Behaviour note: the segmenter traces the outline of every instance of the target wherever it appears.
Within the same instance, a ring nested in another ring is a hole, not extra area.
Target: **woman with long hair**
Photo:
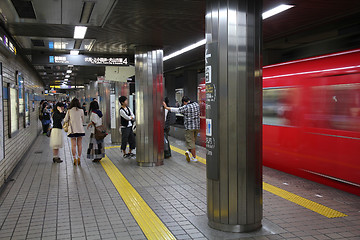
[[[104,140],[96,140],[95,137],[95,128],[101,125],[102,125],[102,118],[103,114],[102,113],[99,109],[99,105],[97,101],[92,101],[90,104],[90,109],[92,109],[92,112],[90,118],[90,122],[87,126],[87,128],[92,127],[94,128],[94,131],[91,133],[90,138],[89,146],[87,152],[87,158],[93,160],[93,162],[97,162],[101,160],[105,155],[104,144]]]
[[[82,151],[82,137],[85,136],[85,131],[83,127],[84,116],[84,112],[78,99],[74,98],[71,102],[65,117],[64,122],[68,122],[69,124],[68,133],[68,137],[71,138],[71,146],[72,154],[74,162],[74,165],[80,165],[80,158]]]

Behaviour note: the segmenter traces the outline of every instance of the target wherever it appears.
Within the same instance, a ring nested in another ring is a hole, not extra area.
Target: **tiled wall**
[[[38,111],[39,101],[35,101],[35,111],[33,111],[32,105],[32,101],[30,101],[30,125],[24,128],[24,119],[22,116],[19,120],[19,128],[17,133],[13,136],[9,137],[9,123],[8,119],[9,111],[8,112],[9,102],[8,98],[3,100],[4,122],[4,131],[5,153],[5,158],[0,161],[0,186],[2,186],[15,167],[35,140],[41,128],[41,124],[38,118]],[[43,98],[42,92],[44,91],[44,87],[35,71],[19,56],[11,55],[13,54],[5,55],[0,52],[0,61],[2,65],[3,87],[6,88],[9,83],[16,83],[16,71],[21,72],[24,78],[25,90],[29,90],[30,94],[35,93],[38,99]]]

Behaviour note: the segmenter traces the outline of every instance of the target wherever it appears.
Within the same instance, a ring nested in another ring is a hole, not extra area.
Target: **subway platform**
[[[261,240],[270,239],[360,239],[360,197],[265,167],[263,169],[263,228],[250,233],[228,233],[211,229],[207,224],[205,148],[197,147],[200,161],[196,163],[188,163],[183,155],[184,143],[171,137],[172,157],[164,160],[164,165],[159,167],[138,167],[135,159],[124,159],[119,147],[106,142],[106,157],[98,164],[86,159],[86,152],[89,136],[89,132],[83,139],[83,152],[80,166],[74,166],[71,159],[69,139],[59,155],[65,162],[58,164],[52,162],[52,152],[49,147],[49,138],[43,135],[39,136],[0,192],[0,239],[122,239],[257,239]]]

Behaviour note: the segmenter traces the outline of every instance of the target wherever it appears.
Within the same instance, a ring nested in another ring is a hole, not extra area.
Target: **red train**
[[[342,52],[263,67],[263,164],[270,167],[356,194],[360,196],[360,49]]]
[[[360,49],[342,52],[267,66],[263,67],[263,165],[337,188],[360,196]],[[205,103],[204,84],[200,84],[198,89],[200,106],[204,105],[202,111],[200,142],[204,145],[205,131]]]

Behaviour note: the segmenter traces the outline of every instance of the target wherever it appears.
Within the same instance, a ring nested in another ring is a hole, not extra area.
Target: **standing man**
[[[185,133],[185,137],[187,148],[188,149],[185,153],[186,159],[189,163],[191,161],[193,162],[197,162],[195,144],[197,136],[199,132],[200,126],[200,108],[198,102],[191,102],[189,97],[184,96],[182,99],[183,106],[176,108],[168,107],[164,101],[163,104],[164,108],[172,112],[176,113],[180,113],[184,115],[184,125],[186,130]]]
[[[121,148],[123,152],[123,157],[125,158],[129,157],[133,157],[136,155],[131,152],[135,149],[135,136],[132,128],[133,126],[133,121],[135,121],[135,116],[132,111],[128,106],[128,102],[127,97],[123,96],[119,97],[119,99],[121,106],[120,111],[121,121],[120,123],[121,127],[122,141]],[[126,155],[126,147],[128,142],[130,146],[129,154],[128,152]]]

